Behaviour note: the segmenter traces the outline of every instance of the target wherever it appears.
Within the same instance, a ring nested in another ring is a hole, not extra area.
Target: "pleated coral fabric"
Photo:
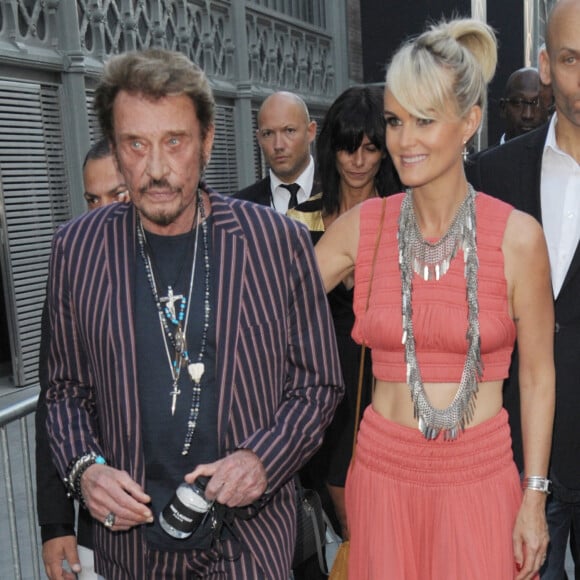
[[[397,237],[400,209],[404,193],[386,197],[386,207],[381,240],[376,259],[379,266],[373,272],[372,265],[383,199],[373,198],[362,202],[360,212],[360,237],[356,260],[353,308],[356,318],[352,333],[353,339],[360,344],[364,343],[372,349],[373,374],[377,379],[393,382],[406,382],[405,346],[402,340],[402,299]],[[463,371],[467,346],[467,310],[464,256],[461,249],[451,264],[449,271],[438,281],[426,281],[416,274],[413,278],[412,311],[418,362],[424,382],[460,382]],[[513,208],[506,203],[479,192],[476,197],[479,319],[483,368],[482,382],[507,378],[516,334],[515,324],[508,306],[508,294],[502,246],[507,222]],[[367,297],[372,272],[372,289],[367,310]]]
[[[518,473],[512,457],[510,432],[505,409],[487,422],[468,429],[456,441],[427,441],[419,431],[386,420],[369,406],[366,410],[359,432],[356,455],[348,476],[346,486],[347,514],[351,536],[349,570],[349,578],[355,580],[513,580],[516,571],[513,554],[512,531],[522,495]]]

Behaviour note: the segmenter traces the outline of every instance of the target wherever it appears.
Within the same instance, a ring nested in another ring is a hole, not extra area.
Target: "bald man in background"
[[[280,91],[266,97],[258,112],[256,137],[269,168],[268,176],[238,192],[234,197],[272,207],[276,211],[283,213],[308,199],[318,186],[315,176],[315,167],[310,151],[310,147],[316,136],[317,123],[311,119],[306,105],[302,98],[292,92]]]

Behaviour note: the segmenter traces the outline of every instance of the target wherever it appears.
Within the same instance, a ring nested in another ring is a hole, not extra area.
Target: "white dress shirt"
[[[554,114],[550,123],[542,157],[541,182],[541,204],[542,222],[548,248],[554,297],[558,295],[580,240],[580,165],[569,155],[560,149],[556,141],[555,129],[557,122],[557,114]]]
[[[290,199],[290,193],[287,188],[282,187],[282,181],[270,170],[271,196],[271,205],[277,212],[285,214],[287,212]],[[297,183],[300,187],[297,194],[298,204],[308,200],[312,192],[314,177],[314,162],[312,156],[310,156],[309,164],[303,172],[293,183]]]

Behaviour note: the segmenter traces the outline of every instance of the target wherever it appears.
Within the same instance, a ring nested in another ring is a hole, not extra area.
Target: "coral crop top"
[[[352,333],[354,340],[359,343],[365,342],[372,350],[373,372],[378,379],[389,382],[406,382],[406,367],[402,331],[401,277],[399,268],[397,234],[400,209],[404,194],[398,194],[387,198],[381,241],[377,256],[368,310],[365,312],[370,274],[380,219],[382,198],[373,198],[361,204],[360,223],[360,238],[355,270],[354,310],[356,318]],[[467,349],[467,306],[463,251],[459,250],[448,271],[439,281],[426,281],[414,274],[412,296],[413,322],[418,362],[424,382],[460,382]],[[507,220],[513,208],[504,202],[478,192],[476,199],[477,248],[479,261],[478,289],[481,354],[484,368],[482,381],[502,380],[507,377],[516,335],[515,323],[509,315],[503,254],[501,248]]]

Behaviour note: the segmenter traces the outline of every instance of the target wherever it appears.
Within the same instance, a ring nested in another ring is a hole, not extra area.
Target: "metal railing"
[[[4,514],[0,528],[0,544],[4,547],[0,552],[0,577],[18,580],[40,580],[43,567],[41,556],[41,546],[36,516],[36,492],[34,462],[34,448],[35,442],[34,413],[38,396],[38,387],[32,387],[0,397],[0,457],[2,464],[2,475],[0,483],[0,508]]]

